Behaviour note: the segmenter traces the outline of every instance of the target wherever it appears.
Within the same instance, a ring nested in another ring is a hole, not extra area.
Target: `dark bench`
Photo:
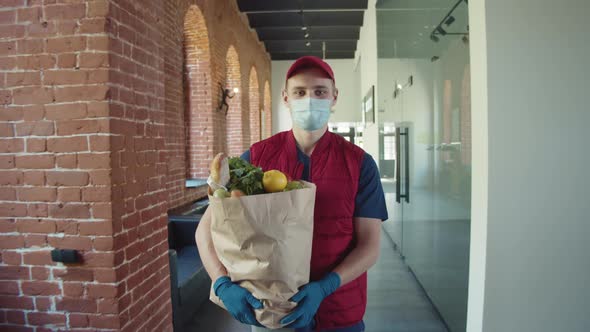
[[[169,211],[168,216],[168,232],[171,290],[174,332],[183,332],[183,326],[194,317],[200,306],[208,300],[211,281],[202,264],[195,241],[195,233],[206,206],[202,204],[194,204]]]

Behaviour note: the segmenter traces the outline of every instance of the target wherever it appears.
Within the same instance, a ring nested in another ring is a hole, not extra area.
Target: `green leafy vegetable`
[[[230,172],[230,181],[228,185],[229,190],[239,189],[247,195],[261,194],[265,193],[262,183],[262,179],[264,174],[261,168],[252,165],[239,157],[230,157],[228,161]]]

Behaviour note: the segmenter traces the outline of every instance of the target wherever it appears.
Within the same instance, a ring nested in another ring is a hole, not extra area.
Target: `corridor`
[[[201,332],[250,332],[250,327],[235,320],[255,324],[249,306],[257,306],[250,293],[270,302],[260,320],[269,326],[279,319],[270,306],[281,306],[303,284],[300,326],[316,315],[327,328],[349,327],[354,332],[377,332],[589,332],[590,208],[588,78],[590,0],[143,0],[0,0],[0,331]],[[212,278],[222,302],[227,303],[232,315],[209,300]]]

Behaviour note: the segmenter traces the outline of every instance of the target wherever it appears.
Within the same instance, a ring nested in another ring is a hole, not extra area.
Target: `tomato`
[[[231,197],[239,197],[246,196],[244,192],[238,189],[235,189],[231,191]]]

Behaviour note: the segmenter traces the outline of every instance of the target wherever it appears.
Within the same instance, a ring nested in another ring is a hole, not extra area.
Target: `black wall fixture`
[[[80,255],[78,251],[73,249],[54,249],[51,251],[51,255],[52,261],[56,262],[69,263],[80,263],[81,259]]]

